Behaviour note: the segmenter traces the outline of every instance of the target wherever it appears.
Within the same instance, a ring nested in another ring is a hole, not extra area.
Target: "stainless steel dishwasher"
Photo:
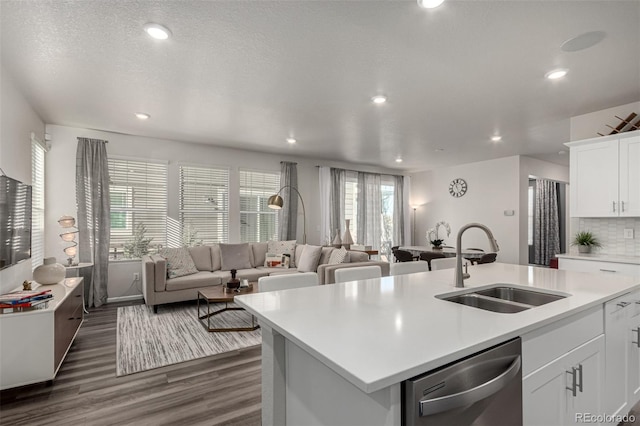
[[[404,381],[402,388],[403,407],[402,424],[407,426],[416,425],[503,425],[513,426],[522,425],[522,395],[521,342],[519,337],[440,368]]]

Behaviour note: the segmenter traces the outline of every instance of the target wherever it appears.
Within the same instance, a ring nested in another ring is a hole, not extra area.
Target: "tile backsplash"
[[[598,253],[614,255],[640,256],[640,218],[578,218],[578,231],[591,231],[600,242],[603,247],[594,252]],[[624,239],[624,229],[634,229],[634,239]]]

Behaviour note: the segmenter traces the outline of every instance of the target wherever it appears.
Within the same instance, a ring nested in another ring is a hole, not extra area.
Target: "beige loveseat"
[[[231,274],[229,270],[222,270],[221,252],[218,244],[193,247],[189,247],[189,251],[198,271],[194,274],[172,278],[167,278],[167,264],[165,258],[159,255],[146,255],[142,257],[142,280],[143,294],[146,304],[153,307],[156,313],[158,305],[162,304],[196,299],[198,289],[224,284],[230,280]],[[358,251],[349,251],[349,263],[328,264],[331,254],[335,249],[331,247],[323,247],[318,266],[316,270],[320,284],[330,284],[335,283],[335,270],[342,268],[361,266],[379,265],[383,276],[389,276],[389,263],[380,261],[369,260],[367,253]],[[264,243],[249,243],[250,261],[252,268],[237,270],[237,278],[241,279],[246,278],[250,281],[256,281],[263,276],[298,272],[297,268],[270,268],[264,266],[268,245]],[[300,259],[304,245],[296,245],[294,260]]]

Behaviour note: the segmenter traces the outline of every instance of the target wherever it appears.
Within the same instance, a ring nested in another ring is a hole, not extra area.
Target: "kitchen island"
[[[640,289],[638,278],[609,276],[496,263],[470,267],[471,278],[465,281],[466,287],[481,287],[499,283],[535,288],[570,296],[548,304],[512,314],[491,312],[442,300],[436,297],[462,290],[453,287],[453,270],[445,270],[236,297],[236,302],[258,317],[263,331],[263,424],[401,424],[401,382],[516,337],[522,337],[523,353],[523,377],[554,361],[549,357],[557,350],[568,352],[604,332],[603,309],[605,302]]]

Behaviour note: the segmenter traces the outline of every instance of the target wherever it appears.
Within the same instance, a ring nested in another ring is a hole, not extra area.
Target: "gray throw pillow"
[[[166,259],[167,265],[167,278],[174,278],[194,274],[198,272],[198,270],[195,265],[188,249],[182,247],[180,248],[165,248],[161,250],[160,255]]]
[[[242,243],[240,244],[220,244],[221,258],[221,270],[227,271],[233,269],[250,269],[252,268],[250,260],[249,245],[248,243]]]
[[[301,255],[297,262],[297,270],[300,272],[316,272],[322,251],[322,246],[305,245]]]

